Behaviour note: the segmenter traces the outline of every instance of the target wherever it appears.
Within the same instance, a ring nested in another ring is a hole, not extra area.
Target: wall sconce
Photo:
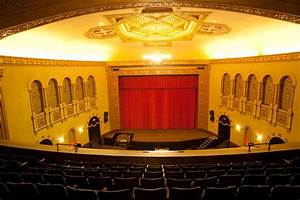
[[[58,138],[58,142],[62,144],[63,142],[64,144],[64,136],[62,136]]]
[[[236,131],[240,132],[241,130],[241,125],[240,124],[236,124],[235,128],[236,130]]]
[[[80,134],[83,133],[84,129],[83,126],[82,126],[78,128],[78,131]]]
[[[256,137],[257,142],[262,142],[263,140],[263,135],[261,134],[257,134]]]

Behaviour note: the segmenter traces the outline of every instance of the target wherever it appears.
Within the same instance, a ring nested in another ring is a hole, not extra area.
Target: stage
[[[133,149],[149,150],[153,150],[159,148],[167,148],[171,150],[174,149],[174,150],[191,148],[195,148],[205,141],[209,137],[217,135],[205,130],[190,129],[186,130],[176,129],[178,130],[116,130],[106,134],[103,137],[105,145],[119,145],[120,136],[124,141],[127,140],[128,148]]]

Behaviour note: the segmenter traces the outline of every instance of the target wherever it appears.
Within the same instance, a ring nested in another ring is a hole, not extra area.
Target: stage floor
[[[123,132],[130,132],[134,134],[132,140],[134,142],[179,142],[195,140],[205,138],[216,135],[214,134],[204,130],[127,130]]]
[[[211,136],[215,136],[215,134],[205,130],[190,129],[188,130],[180,130],[176,129],[178,130],[116,130],[104,135],[105,138],[113,138],[116,133],[129,133],[133,134],[132,142],[181,142],[195,140],[206,138]]]

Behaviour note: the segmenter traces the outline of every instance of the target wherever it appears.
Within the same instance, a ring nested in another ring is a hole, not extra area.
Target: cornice
[[[164,67],[171,66],[200,66],[212,64],[241,63],[247,63],[270,62],[298,61],[300,61],[300,52],[294,52],[296,53],[279,54],[275,55],[257,56],[253,57],[233,58],[220,59],[202,60],[166,60],[158,64],[150,61],[106,61],[108,62],[100,61],[82,61],[60,60],[42,59],[14,57],[0,56],[0,71],[1,69],[1,65],[7,64],[12,65],[34,65],[57,66],[70,66],[74,67],[79,66],[106,66],[110,68],[117,67],[143,67],[160,66]]]
[[[247,63],[266,62],[275,62],[294,61],[300,61],[300,52],[297,52],[293,53],[280,54],[272,55],[259,56],[251,57],[234,58],[218,59],[213,59],[208,62],[211,64],[217,64],[236,63]]]
[[[74,67],[79,66],[105,66],[106,64],[106,62],[88,61],[78,61],[62,60],[42,59],[30,58],[14,57],[0,56],[0,66],[1,64],[20,65],[36,65],[55,66],[70,66]]]
[[[43,25],[65,19],[77,16],[99,12],[120,9],[134,8],[145,7],[188,7],[201,8],[214,9],[244,13],[272,18],[286,21],[294,23],[300,24],[300,16],[282,12],[257,8],[250,7],[216,3],[202,2],[181,2],[175,1],[177,2],[137,2],[108,4],[86,8],[84,8],[56,15],[38,19],[14,26],[13,26],[0,30],[0,39],[7,37],[11,35]]]

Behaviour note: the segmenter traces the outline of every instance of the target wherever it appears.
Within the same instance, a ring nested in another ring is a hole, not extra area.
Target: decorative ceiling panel
[[[109,15],[105,16],[112,25],[109,25],[94,27],[89,30],[85,33],[85,36],[91,39],[104,39],[112,37],[119,37],[124,42],[143,42],[145,46],[171,46],[173,41],[185,41],[192,40],[196,34],[201,34],[216,35],[228,33],[231,29],[228,25],[218,23],[206,22],[204,21],[212,12],[205,11],[197,12],[180,12],[179,10],[175,12],[164,12],[144,13],[143,10],[139,13],[130,13],[119,15]],[[164,9],[168,11],[173,9]]]

